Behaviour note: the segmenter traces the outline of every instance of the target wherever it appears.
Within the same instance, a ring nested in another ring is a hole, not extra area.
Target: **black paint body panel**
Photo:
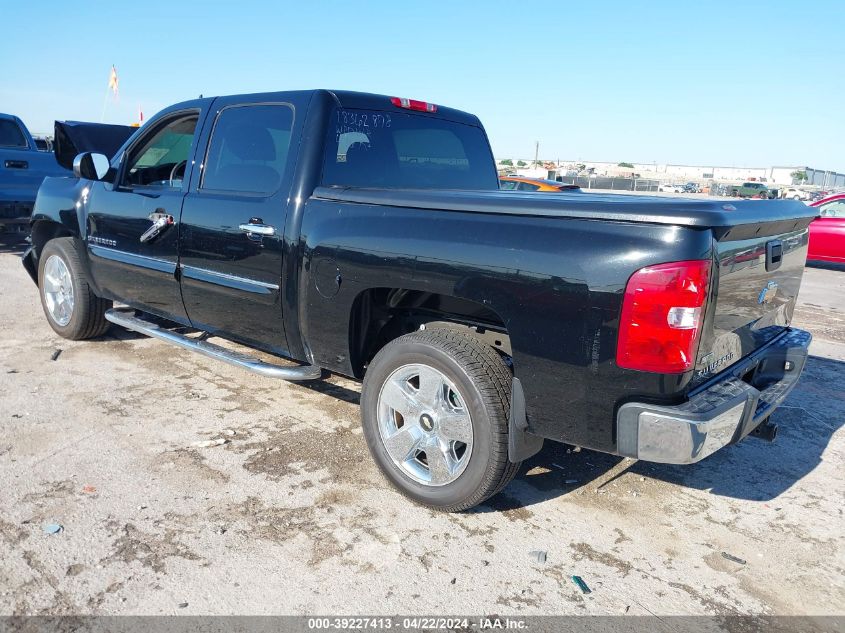
[[[355,299],[365,290],[383,287],[425,291],[467,299],[492,309],[507,327],[511,340],[515,372],[523,384],[531,432],[606,451],[614,450],[614,407],[628,398],[680,399],[692,374],[666,376],[618,369],[614,361],[621,296],[628,278],[635,270],[651,263],[687,259],[709,258],[712,250],[711,232],[640,223],[604,222],[576,219],[525,217],[402,208],[342,203],[312,198],[306,206],[302,228],[305,250],[307,318],[310,344],[316,364],[344,374],[352,373],[347,324]],[[319,271],[339,269],[342,280],[338,294],[326,299],[315,287]]]

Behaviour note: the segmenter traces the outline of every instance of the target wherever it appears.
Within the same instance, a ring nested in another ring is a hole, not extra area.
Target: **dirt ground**
[[[339,377],[311,387],[275,382],[116,328],[101,340],[76,343],[58,338],[46,324],[35,288],[19,263],[17,248],[5,246],[0,259],[0,614],[398,614],[844,614],[845,606],[843,539],[845,482],[845,271],[808,269],[796,324],[815,333],[809,363],[800,385],[773,418],[781,427],[776,444],[750,439],[689,467],[652,465],[550,443],[524,467],[513,483],[489,505],[458,515],[438,514],[414,505],[388,487],[368,455],[358,420],[359,384]],[[199,449],[195,442],[223,437],[225,445]],[[580,575],[593,592],[583,595],[570,576]],[[537,549],[548,552],[543,564],[529,554]]]

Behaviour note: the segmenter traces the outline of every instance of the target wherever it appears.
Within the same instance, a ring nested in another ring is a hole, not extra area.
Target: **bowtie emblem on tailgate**
[[[778,283],[774,281],[769,281],[765,287],[761,290],[758,296],[758,304],[767,304],[773,301],[777,293],[778,289]]]

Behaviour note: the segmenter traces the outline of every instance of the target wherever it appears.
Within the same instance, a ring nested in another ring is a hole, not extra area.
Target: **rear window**
[[[479,127],[461,124],[425,115],[370,110],[336,109],[333,114],[326,145],[326,154],[322,181],[324,185],[383,188],[498,189],[497,175],[485,135]]]

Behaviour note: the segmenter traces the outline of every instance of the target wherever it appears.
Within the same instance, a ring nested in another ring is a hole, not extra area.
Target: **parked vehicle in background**
[[[685,193],[700,193],[702,190],[699,184],[692,182],[688,182],[682,186]]]
[[[768,199],[772,197],[771,191],[769,189],[764,183],[758,182],[746,182],[741,185],[728,187],[728,195],[733,197],[750,198],[759,198]]]
[[[80,153],[95,150],[111,158],[130,136],[138,129],[132,126],[73,121],[55,121],[54,132],[53,150],[58,164],[68,169],[73,169],[74,160]]]
[[[685,185],[681,184],[662,184],[658,186],[658,191],[662,192],[681,193],[685,193]]]
[[[35,140],[21,120],[13,115],[0,113],[0,232],[24,232],[28,231],[29,220],[38,189],[46,176],[72,175],[70,171],[60,167],[52,153],[39,150]]]
[[[499,177],[500,189],[504,191],[515,191],[555,192],[576,191],[582,190],[578,185],[564,183],[553,180],[514,176]]]
[[[782,189],[779,196],[782,198],[786,198],[795,200],[808,201],[812,199],[813,195],[811,192],[793,187]]]
[[[47,178],[39,191],[24,266],[37,285],[45,317],[56,334],[75,340],[101,336],[113,323],[276,379],[317,380],[324,369],[364,381],[359,405],[364,437],[385,478],[408,497],[435,509],[455,511],[471,507],[502,491],[526,459],[537,453],[547,439],[648,461],[683,464],[696,462],[752,433],[773,439],[776,429],[768,418],[797,383],[812,336],[790,326],[806,259],[808,227],[815,213],[803,204],[787,201],[774,204],[596,194],[523,196],[501,191],[487,135],[476,116],[427,102],[354,92],[315,90],[198,99],[168,107],[135,132],[112,160],[89,151],[74,159],[75,178]],[[210,342],[211,336],[297,362],[277,364]],[[329,434],[314,433],[329,460],[337,451]],[[206,333],[193,337],[186,326]]]
[[[819,217],[810,224],[810,234],[808,256],[808,261],[818,261],[834,263],[845,263],[845,193],[832,195],[811,203],[810,207],[818,211]]]

